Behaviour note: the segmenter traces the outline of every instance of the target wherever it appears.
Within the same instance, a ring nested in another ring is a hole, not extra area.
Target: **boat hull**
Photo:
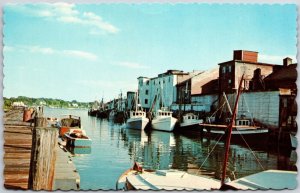
[[[234,142],[241,143],[245,143],[245,140],[248,144],[252,144],[254,145],[259,143],[259,144],[263,143],[267,143],[269,135],[269,130],[267,129],[249,129],[238,130],[238,127],[237,129],[233,129],[231,135],[231,141]],[[204,136],[209,138],[225,140],[226,138],[225,130],[223,129],[203,128],[203,134]]]
[[[91,147],[92,142],[91,139],[87,138],[88,139],[82,138],[76,138],[72,137],[68,134],[65,134],[66,144],[66,146],[75,147]]]
[[[156,130],[167,131],[173,131],[176,123],[177,121],[177,119],[173,117],[164,117],[160,118],[155,118],[153,119],[151,124],[152,128]]]
[[[144,117],[138,117],[136,118],[132,118],[128,119],[126,123],[126,127],[129,129],[144,130],[148,123],[149,123],[149,119]]]

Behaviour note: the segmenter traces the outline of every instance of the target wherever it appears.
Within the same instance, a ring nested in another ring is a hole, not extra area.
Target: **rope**
[[[240,135],[247,146],[251,152],[258,163],[263,170],[265,170],[261,163],[257,157],[254,152],[250,147],[248,143],[247,143],[245,139],[242,135],[239,130],[237,130]]]
[[[196,173],[196,175],[197,175],[203,166],[205,162],[206,162],[208,158],[214,150],[217,145],[222,137],[222,136],[221,134],[218,140],[212,149],[206,157],[205,159]]]

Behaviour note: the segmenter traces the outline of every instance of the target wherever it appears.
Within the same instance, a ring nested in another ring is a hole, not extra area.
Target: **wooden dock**
[[[33,127],[28,123],[23,121],[23,109],[15,109],[5,113],[4,118],[4,165],[4,187],[8,189],[21,189],[25,190],[28,189],[28,184],[30,165],[31,154],[32,144],[32,133]],[[69,153],[64,151],[57,144],[56,155],[56,159],[54,179],[53,188],[55,190],[59,189],[64,190],[79,190],[80,177],[74,165],[71,160]]]

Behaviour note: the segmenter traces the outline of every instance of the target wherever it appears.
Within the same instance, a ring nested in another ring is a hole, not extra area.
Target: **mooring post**
[[[56,156],[56,149],[58,134],[58,132],[56,128],[49,127],[45,127],[46,123],[45,122],[46,118],[40,117],[36,117],[35,122],[35,126],[33,130],[31,155],[30,168],[28,186],[29,189],[36,190],[52,190],[53,186],[55,168]]]

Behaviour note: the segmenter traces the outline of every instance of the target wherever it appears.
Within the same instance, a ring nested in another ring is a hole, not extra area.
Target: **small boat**
[[[167,109],[169,108],[163,107],[161,109],[156,112],[155,111],[154,117],[151,123],[152,128],[156,130],[167,131],[173,131],[174,128],[177,121],[177,119],[173,117],[172,116],[172,112]]]
[[[129,119],[127,119],[126,123],[126,127],[131,129],[144,130],[144,129],[147,125],[149,123],[149,119],[146,117],[146,113],[144,111],[140,110],[135,110],[137,111],[130,111],[130,115]]]
[[[201,129],[199,124],[204,122],[203,121],[202,119],[199,119],[199,116],[192,113],[188,113],[183,116],[182,117],[182,122],[180,123],[180,127],[177,129],[182,131],[186,130],[184,131],[200,131],[200,129]]]
[[[73,147],[91,147],[92,140],[87,136],[85,130],[81,129],[70,129],[70,131],[64,134],[64,135],[66,142],[66,146]]]
[[[244,177],[238,179],[227,183],[226,182],[225,189],[246,190],[269,190],[271,189],[276,190],[291,189],[295,189],[297,186],[297,172],[295,171],[273,170],[267,170],[261,172]]]
[[[65,117],[61,118],[59,124],[58,122],[59,134],[60,137],[64,137],[64,134],[70,131],[70,129],[80,129],[81,127],[81,121],[80,117],[72,115],[68,115]]]
[[[170,170],[145,170],[136,163],[135,162],[133,168],[126,171],[121,175],[117,181],[116,188],[118,190],[178,190],[216,190],[220,188],[220,181],[215,179],[204,176],[199,176],[186,173],[187,172],[172,169]]]

